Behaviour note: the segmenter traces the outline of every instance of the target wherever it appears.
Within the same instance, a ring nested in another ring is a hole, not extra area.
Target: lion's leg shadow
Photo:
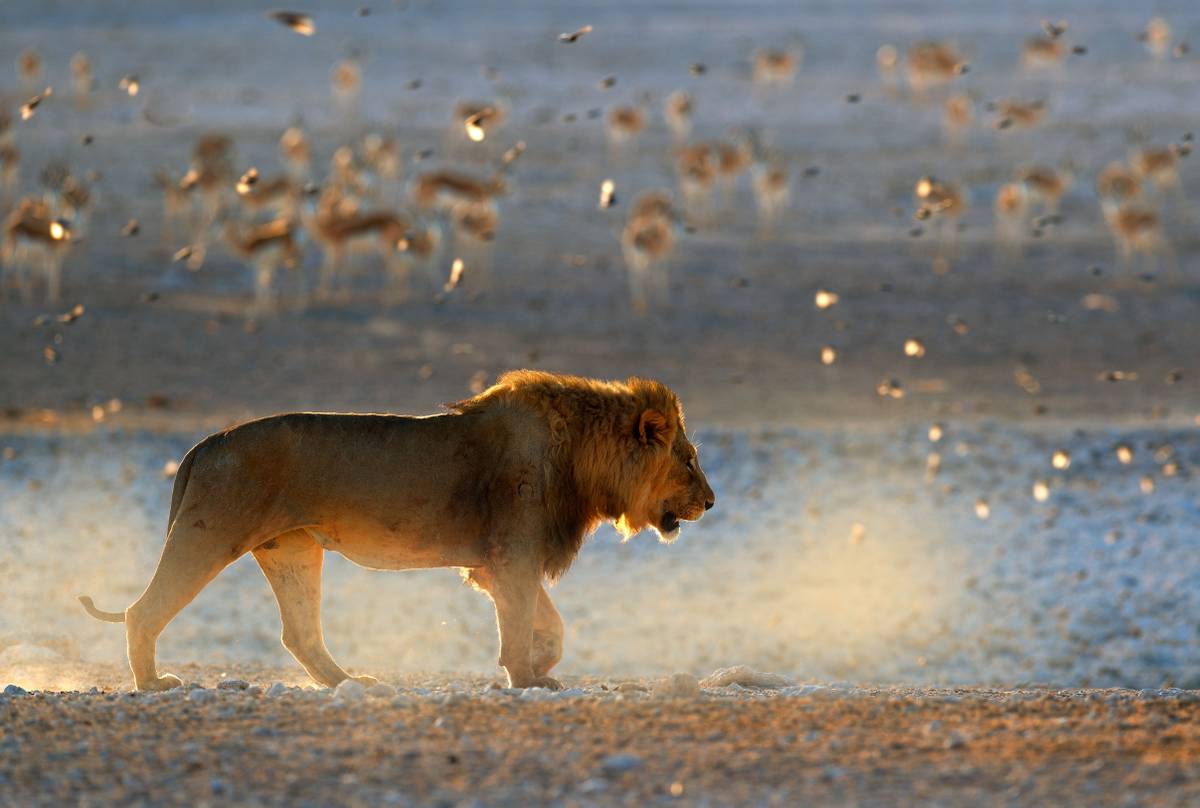
[[[304,530],[293,530],[268,541],[252,551],[276,597],[282,624],[282,644],[314,680],[332,688],[349,677],[369,686],[378,682],[374,677],[364,676],[352,677],[333,660],[325,644],[320,618],[321,583],[324,549]]]
[[[563,651],[563,643],[564,625],[561,617],[550,598],[543,584],[539,591],[534,614],[534,630],[532,656],[533,671],[536,676],[545,676],[561,659]]]

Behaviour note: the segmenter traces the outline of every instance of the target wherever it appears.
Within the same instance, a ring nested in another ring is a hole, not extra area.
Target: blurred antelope
[[[1025,188],[1031,205],[1039,205],[1042,213],[1052,215],[1057,214],[1062,200],[1071,187],[1072,177],[1070,170],[1066,168],[1057,170],[1046,166],[1031,166],[1021,170],[1018,175],[1019,180]]]
[[[694,100],[690,94],[682,90],[676,90],[668,95],[664,104],[664,117],[676,144],[684,143],[690,136],[692,128],[692,119],[694,112]]]
[[[359,117],[359,104],[362,80],[360,66],[357,59],[352,56],[336,62],[331,72],[331,85],[335,112],[340,120],[355,123]]]
[[[942,125],[946,140],[951,146],[958,147],[962,145],[965,135],[974,121],[973,101],[967,93],[955,93],[945,100],[943,106]]]
[[[47,201],[26,197],[6,218],[0,243],[0,257],[7,274],[14,275],[23,300],[27,303],[32,302],[36,273],[44,276],[47,303],[56,303],[60,299],[62,266],[71,245],[70,224],[56,216]]]
[[[294,124],[284,131],[280,138],[279,145],[281,154],[289,177],[299,185],[303,185],[311,180],[311,153],[309,143],[301,127]]]
[[[753,58],[753,81],[756,86],[763,89],[774,87],[788,87],[793,83],[800,59],[800,53],[798,48],[793,50],[773,49],[761,49],[755,52]]]
[[[159,169],[154,176],[155,182],[163,193],[163,217],[162,240],[163,245],[172,248],[178,247],[177,240],[179,233],[184,232],[191,238],[193,234],[193,222],[194,216],[192,194],[195,184],[188,174],[178,179],[173,178],[164,170]]]
[[[759,225],[758,233],[760,237],[767,237],[772,234],[780,215],[789,208],[791,199],[789,174],[786,165],[778,161],[756,162],[752,168],[752,185],[757,206]]]
[[[717,174],[717,166],[712,147],[707,144],[696,144],[679,149],[676,169],[685,211],[689,219],[705,222],[711,218],[711,197]]]
[[[1059,66],[1070,49],[1060,36],[1035,36],[1026,40],[1021,49],[1021,63],[1024,68],[1029,69],[1049,68]]]
[[[952,249],[957,239],[958,226],[967,206],[965,195],[959,186],[941,181],[931,176],[926,176],[919,179],[914,188],[914,197],[917,202],[916,218],[921,221],[929,221],[934,235],[938,243],[938,252],[941,255],[943,245]]]
[[[1144,30],[1140,33],[1138,38],[1145,43],[1147,48],[1156,59],[1164,59],[1170,51],[1171,41],[1171,29],[1169,24],[1163,17],[1153,17],[1147,24]]]
[[[1112,162],[1098,176],[1096,186],[1097,195],[1101,198],[1109,198],[1115,200],[1119,205],[1131,202],[1139,198],[1141,194],[1141,180],[1135,172],[1123,164],[1116,162]]]
[[[398,297],[406,295],[409,267],[400,254],[409,247],[407,239],[411,228],[410,222],[399,213],[391,210],[359,211],[339,206],[343,199],[340,189],[330,187],[320,194],[314,210],[304,205],[302,216],[305,227],[310,236],[322,249],[323,257],[317,293],[320,298],[328,297],[334,292],[340,276],[344,275],[346,259],[350,253],[377,252],[381,255]]]
[[[12,143],[11,138],[0,136],[0,212],[5,211],[10,207],[14,198],[18,182],[20,159],[20,153],[16,146]],[[8,113],[0,111],[0,117]],[[0,130],[4,125],[0,123]]]
[[[674,214],[670,207],[670,195],[663,191],[650,191],[636,199],[621,235],[622,254],[628,269],[633,310],[639,316],[645,316],[651,303],[665,300],[668,285],[667,263],[674,245]]]
[[[949,43],[925,41],[916,43],[909,48],[905,62],[905,70],[909,86],[916,97],[922,98],[929,88],[944,86],[967,71],[967,64],[959,52]]]
[[[1180,191],[1179,174],[1179,163],[1186,150],[1175,144],[1162,147],[1153,147],[1133,151],[1130,155],[1130,164],[1136,177],[1153,185],[1158,192],[1171,192],[1178,196]]]
[[[301,189],[287,176],[278,176],[269,179],[259,178],[252,183],[240,182],[235,186],[239,202],[243,210],[252,217],[266,213],[289,220],[294,220],[298,212]],[[227,228],[232,222],[226,222]]]
[[[27,48],[19,54],[17,61],[17,72],[23,90],[28,91],[40,90],[43,70],[42,56],[35,48]]]
[[[1026,102],[1009,98],[1000,100],[988,104],[988,110],[994,113],[993,126],[997,129],[1030,129],[1039,125],[1042,121],[1046,111],[1045,102],[1041,100]]]
[[[465,174],[448,170],[425,173],[416,177],[411,190],[411,197],[415,206],[423,210],[433,210],[448,211],[461,204],[495,204],[494,199],[507,193],[507,184],[503,173],[498,173],[487,179],[481,180]]]
[[[632,144],[645,129],[645,114],[640,107],[629,105],[618,105],[609,109],[606,119],[606,132],[610,146],[611,155],[615,158],[620,157],[625,147]]]
[[[386,137],[376,133],[369,133],[363,138],[362,147],[363,161],[373,176],[371,196],[379,202],[396,202],[399,195],[398,185],[401,177],[402,163],[400,146],[394,138]]]
[[[90,105],[95,83],[90,59],[83,51],[75,53],[70,62],[71,80],[74,98],[77,108],[84,109]]]
[[[195,230],[188,259],[188,269],[197,270],[202,266],[206,255],[208,237],[221,212],[232,187],[234,157],[232,139],[221,133],[209,133],[200,137],[194,145],[192,153],[192,166],[180,184],[198,194],[199,204],[199,214],[195,219]]]
[[[1125,269],[1136,269],[1135,258],[1141,254],[1145,260],[1146,272],[1153,273],[1157,271],[1159,252],[1170,250],[1164,239],[1160,217],[1154,209],[1138,203],[1121,204],[1107,196],[1101,200],[1103,215],[1116,244],[1122,265]]]
[[[895,98],[899,93],[899,81],[898,70],[900,62],[899,52],[895,46],[890,44],[883,44],[876,50],[875,58],[877,73],[887,95],[891,98]]]
[[[294,219],[282,217],[269,222],[255,225],[244,229],[231,220],[225,220],[223,233],[227,244],[236,256],[249,263],[253,267],[254,300],[252,308],[252,319],[267,315],[275,306],[275,297],[273,287],[275,273],[282,265],[292,270],[299,266],[301,251],[297,242]]]
[[[737,181],[750,167],[753,161],[752,145],[748,138],[739,138],[733,142],[720,141],[713,146],[716,157],[717,180],[721,188],[723,203],[726,209],[732,208]]]
[[[1019,181],[1002,185],[998,190],[993,209],[995,218],[995,226],[997,243],[1006,263],[1010,263],[1021,258],[1024,237],[1024,230],[1029,217],[1030,203],[1027,186]]]

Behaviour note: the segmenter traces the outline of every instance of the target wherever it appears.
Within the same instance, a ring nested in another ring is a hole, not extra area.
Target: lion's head
[[[509,405],[537,412],[550,428],[551,450],[548,459],[554,483],[548,491],[549,505],[563,519],[563,543],[548,558],[546,572],[554,578],[567,568],[587,533],[602,521],[611,520],[626,539],[645,528],[653,528],[666,543],[678,537],[682,521],[697,520],[715,503],[715,495],[699,465],[695,448],[686,436],[682,409],[676,395],[664,383],[635,377],[622,381],[604,381],[523,369],[503,374],[496,384],[474,397],[449,406],[461,413],[478,413]]]
[[[696,449],[686,435],[677,401],[672,411],[646,407],[637,414],[631,450],[634,456],[635,473],[634,488],[625,510],[617,521],[618,529],[627,537],[646,527],[653,528],[664,542],[670,542],[679,536],[682,521],[695,521],[715,504],[715,496],[700,465]]]

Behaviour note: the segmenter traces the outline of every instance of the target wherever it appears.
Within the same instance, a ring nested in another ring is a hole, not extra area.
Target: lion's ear
[[[643,445],[657,444],[661,446],[669,445],[672,437],[670,424],[662,413],[654,409],[645,409],[639,417],[638,426],[638,437]]]

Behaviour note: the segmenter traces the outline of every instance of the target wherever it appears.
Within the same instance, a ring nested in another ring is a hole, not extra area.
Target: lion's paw
[[[538,687],[550,690],[559,690],[563,689],[563,685],[557,680],[552,677],[546,676],[537,676],[525,687]]]
[[[179,687],[183,684],[182,679],[172,674],[168,673],[160,676],[153,680],[138,685],[138,690],[155,692],[168,690]]]
[[[359,676],[352,676],[351,679],[363,685],[364,687],[369,688],[375,685],[379,684],[379,680],[375,677],[367,675],[361,675]]]

